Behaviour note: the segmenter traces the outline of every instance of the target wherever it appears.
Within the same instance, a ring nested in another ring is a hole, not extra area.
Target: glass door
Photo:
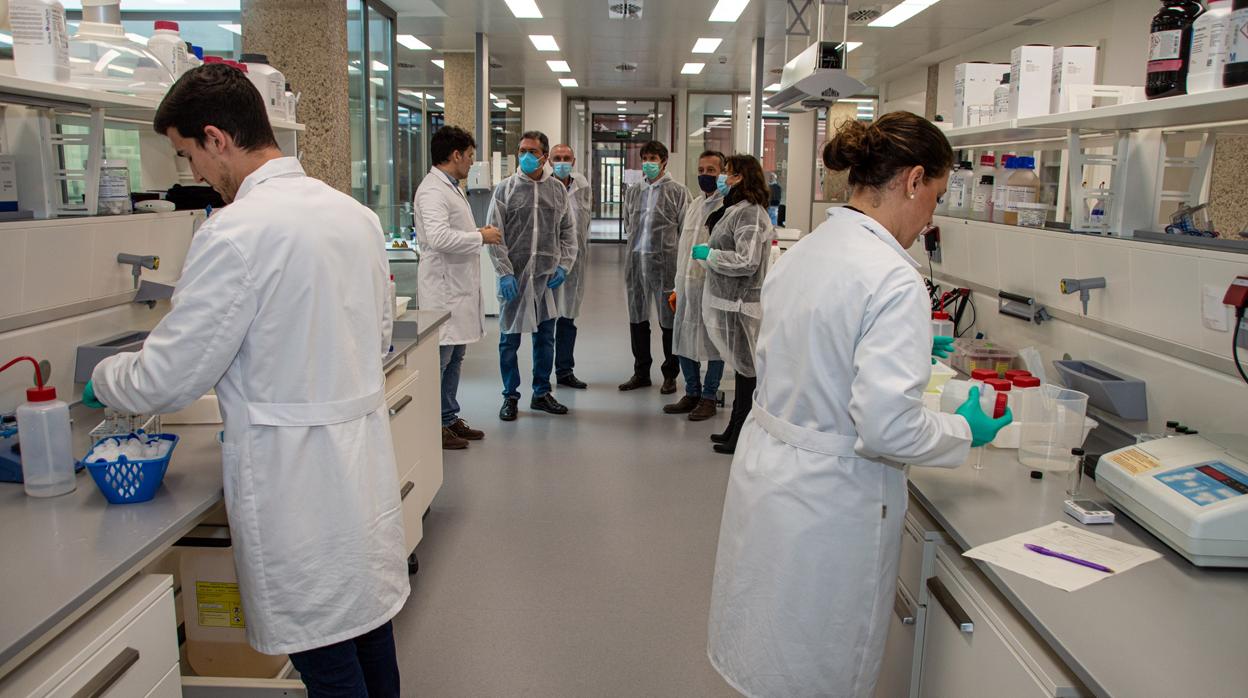
[[[348,95],[351,153],[351,190],[354,197],[377,213],[385,232],[399,233],[400,218],[396,202],[396,161],[397,115],[394,78],[395,33],[394,26],[397,16],[393,10],[378,0],[347,0],[347,25],[349,90]]]
[[[589,162],[579,167],[590,180],[594,198],[590,233],[591,241],[619,243],[624,242],[623,213],[624,194],[628,186],[642,182],[640,150],[643,144],[651,140],[659,140],[671,148],[672,125],[671,100],[583,99],[570,101],[568,117],[570,141],[579,163]]]

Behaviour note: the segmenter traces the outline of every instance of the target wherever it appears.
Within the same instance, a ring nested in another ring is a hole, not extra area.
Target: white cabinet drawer
[[[288,662],[279,677],[271,678],[194,677],[186,676],[181,677],[181,697],[186,698],[307,698],[306,689],[301,680],[288,678],[293,670]]]
[[[84,695],[113,698],[128,698],[147,695],[178,662],[178,643],[171,576],[166,575],[142,575],[123,585],[26,661],[0,683],[0,696],[74,697]]]
[[[975,568],[952,547],[942,545],[937,554],[935,575],[927,581],[930,593],[924,636],[919,697],[924,698],[965,698],[1010,696],[1014,698],[1071,698],[1090,695],[1073,674]]]
[[[423,379],[421,371],[414,371],[387,396],[387,406],[389,411],[391,432],[396,464],[396,477],[401,477],[408,473],[416,463],[421,452],[420,413],[417,389],[418,382]]]
[[[175,664],[151,692],[149,692],[145,698],[182,698],[181,677],[179,667]]]
[[[875,693],[876,698],[909,698],[915,657],[918,650],[916,645],[919,615],[922,610],[906,590],[904,586],[899,585],[896,591],[893,614],[889,619],[889,628],[882,667]]]
[[[933,572],[936,550],[937,546],[947,542],[942,530],[912,497],[909,502],[903,527],[898,572],[898,581],[919,605],[926,605],[928,601],[925,585],[925,581]]]

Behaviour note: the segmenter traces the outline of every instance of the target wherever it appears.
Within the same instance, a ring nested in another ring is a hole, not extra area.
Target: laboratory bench
[[[211,516],[221,516],[223,489],[218,435],[221,424],[168,426],[163,430],[178,434],[180,441],[154,500],[128,505],[109,505],[85,469],[76,474],[77,487],[72,493],[45,499],[28,497],[20,484],[0,484],[0,530],[4,530],[0,584],[6,596],[0,630],[0,695],[77,695],[84,687],[98,691],[89,695],[128,696],[179,696],[187,682],[178,673],[178,587],[162,560],[178,541]],[[438,331],[450,313],[414,310],[396,321],[393,353],[386,359],[386,400],[390,411],[408,551],[412,552],[423,535],[421,520],[442,482]],[[100,421],[100,413],[77,404],[72,408],[74,453],[81,456],[90,448],[90,430]],[[228,681],[201,692],[187,690],[186,695],[230,695]]]
[[[1191,696],[1218,698],[1244,695],[1242,676],[1243,647],[1248,646],[1248,570],[1196,567],[1118,510],[1114,524],[1087,527],[1112,539],[1156,551],[1162,557],[1072,593],[962,555],[966,550],[1058,521],[1079,525],[1063,511],[1067,475],[1047,473],[1038,481],[1016,460],[1017,451],[986,448],[980,471],[967,464],[955,469],[910,467],[909,504],[904,530],[895,607],[877,696],[937,698],[948,696],[1090,696],[1132,698]],[[1109,503],[1090,479],[1085,477],[1080,497]]]

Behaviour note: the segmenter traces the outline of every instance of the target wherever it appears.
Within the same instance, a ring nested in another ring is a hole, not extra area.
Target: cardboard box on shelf
[[[1010,65],[995,63],[976,62],[955,65],[954,78],[954,102],[953,127],[958,128],[979,124],[970,122],[971,107],[993,106],[993,94],[1001,79],[1002,75],[1010,71]]]
[[[1069,87],[1075,85],[1091,85],[1095,83],[1098,49],[1094,46],[1081,46],[1056,47],[1053,52],[1050,112],[1054,114],[1070,111],[1068,95]]]
[[[1050,111],[1054,51],[1052,45],[1028,45],[1015,48],[1011,53],[1011,70],[1009,119],[1016,119],[1047,115]]]

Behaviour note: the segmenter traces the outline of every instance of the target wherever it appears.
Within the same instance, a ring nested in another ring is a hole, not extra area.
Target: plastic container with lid
[[[125,160],[103,160],[101,164],[97,211],[97,215],[124,215],[132,213],[131,191],[128,164]]]
[[[1018,353],[985,340],[964,338],[955,340],[955,350],[951,360],[952,367],[964,373],[970,374],[976,369],[984,368],[990,369],[999,375],[1004,375],[1004,372],[1013,368],[1013,363],[1017,357]]]
[[[1222,87],[1222,79],[1227,57],[1227,43],[1230,38],[1228,32],[1232,11],[1232,0],[1209,0],[1207,10],[1198,17],[1193,23],[1187,82],[1187,94],[1208,92]]]
[[[1006,187],[1009,174],[1007,166],[1016,156],[1012,154],[1002,154],[998,159],[993,175],[994,179],[992,199],[992,212],[991,221],[998,223],[1004,223],[1004,217],[1006,205]]]
[[[11,0],[8,4],[8,18],[12,34],[11,39],[15,71],[18,77],[46,82],[64,83],[69,81],[70,72],[68,44],[69,40],[64,7],[56,0]]]
[[[931,319],[931,327],[933,337],[939,336],[954,337],[954,324],[951,319],[949,313],[941,311],[932,312]]]
[[[1013,385],[1011,381],[1003,378],[990,378],[983,381],[984,384],[992,388],[997,394],[1005,397],[1008,405],[1012,408],[1013,404],[1010,400]]]
[[[205,65],[212,64],[228,64],[226,60],[222,57],[213,55],[208,55],[203,57],[203,61]]]
[[[161,61],[174,77],[180,77],[189,67],[189,61],[186,46],[179,33],[179,26],[177,22],[166,20],[156,20],[154,24],[154,31],[152,36],[148,38],[147,45],[149,51]]]
[[[1232,87],[1248,84],[1248,0],[1233,0],[1232,9],[1228,28],[1227,55],[1223,75],[1223,86]]]
[[[970,376],[973,381],[985,381],[999,378],[1001,374],[996,370],[992,368],[976,368],[971,371]]]
[[[244,53],[241,57],[241,63],[246,66],[249,79],[260,93],[265,102],[266,109],[271,119],[286,119],[285,90],[286,80],[281,72],[270,65],[266,54],[256,53]]]
[[[174,79],[173,73],[144,45],[128,39],[120,20],[119,0],[83,0],[82,19],[69,43],[70,82],[81,87],[146,96],[161,97],[167,92]]]
[[[1191,47],[1193,22],[1205,8],[1198,0],[1161,0],[1162,6],[1151,21],[1145,92],[1148,99],[1185,95]]]
[[[1010,175],[1006,178],[1005,195],[1005,208],[1003,222],[1010,225],[1018,225],[1020,204],[1034,204],[1038,202],[1041,185],[1040,179],[1034,171],[1035,165],[1034,158],[1026,156],[1019,156],[1010,160],[1006,167]]]
[[[1046,204],[1040,203],[1020,203],[1015,204],[1017,219],[1017,225],[1025,227],[1044,227],[1050,207]]]
[[[29,361],[35,368],[35,387],[26,389],[26,401],[17,407],[16,414],[23,481],[26,494],[33,497],[51,497],[71,492],[76,488],[71,439],[71,429],[68,405],[58,399],[56,389],[45,385],[39,365],[32,357],[22,356],[9,361],[0,370],[4,371],[22,361]]]
[[[1018,378],[1032,376],[1032,374],[1027,369],[1012,369],[1004,372],[1004,378],[1012,381]]]

